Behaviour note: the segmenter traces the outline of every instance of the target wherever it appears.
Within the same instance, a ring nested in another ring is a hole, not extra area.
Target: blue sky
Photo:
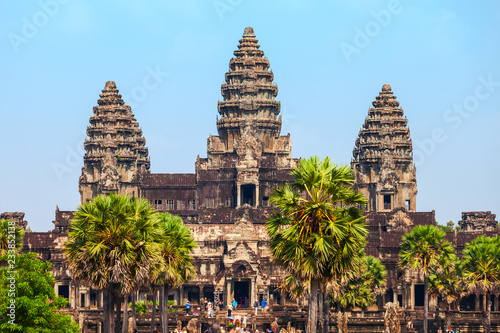
[[[418,188],[417,211],[435,211],[438,222],[459,221],[462,211],[490,210],[499,214],[500,193],[497,166],[500,161],[500,1],[480,2],[415,0],[387,1],[211,0],[155,1],[107,1],[43,0],[39,1],[4,1],[0,3],[0,85],[2,130],[0,134],[0,211],[23,211],[33,231],[52,230],[56,204],[63,210],[74,210],[79,203],[78,180],[83,162],[82,144],[89,118],[106,81],[114,80],[142,127],[150,153],[152,173],[192,173],[197,155],[206,156],[206,138],[216,132],[217,99],[221,99],[220,88],[231,57],[246,26],[252,26],[269,61],[278,85],[283,117],[282,135],[291,134],[294,157],[329,156],[338,163],[349,163],[356,137],[372,102],[384,83],[390,83],[408,119],[414,145]]]

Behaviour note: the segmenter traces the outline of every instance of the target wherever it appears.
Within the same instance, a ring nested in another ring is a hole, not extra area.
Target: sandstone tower
[[[357,187],[368,199],[367,212],[380,211],[390,211],[396,208],[404,208],[408,211],[416,212],[416,196],[417,192],[416,177],[416,170],[413,163],[412,146],[407,120],[394,95],[389,84],[384,84],[380,92],[369,111],[355,144],[351,166],[355,173]]]
[[[285,171],[281,177],[278,170],[289,170],[295,166],[295,162],[291,157],[291,143],[290,136],[280,136],[281,125],[280,104],[275,98],[278,92],[277,86],[273,81],[274,76],[268,60],[259,46],[252,27],[246,27],[243,36],[239,41],[238,50],[234,51],[235,58],[230,59],[229,70],[220,89],[224,100],[218,102],[218,111],[221,117],[217,121],[218,135],[208,137],[207,159],[198,159],[196,166],[199,181],[201,175],[199,171],[206,170],[223,170],[228,172],[226,182],[236,176],[235,182],[225,189],[221,196],[214,198],[204,206],[209,207],[221,206],[238,207],[247,204],[252,207],[267,206],[271,189],[280,182],[289,178]],[[215,188],[222,187],[214,183]],[[222,179],[212,179],[217,182]],[[209,197],[214,195],[206,193]]]
[[[87,137],[84,144],[86,153],[84,157],[84,165],[79,181],[79,190],[81,197],[81,204],[98,195],[113,192],[135,196],[139,195],[140,184],[142,175],[150,172],[150,161],[148,155],[148,150],[145,146],[145,140],[129,105],[125,105],[113,81],[107,81],[96,106],[92,109],[94,114],[89,119],[90,124],[87,128]]]

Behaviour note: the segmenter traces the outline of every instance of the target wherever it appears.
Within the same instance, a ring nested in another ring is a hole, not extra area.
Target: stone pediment
[[[413,227],[413,223],[405,209],[400,208],[395,211],[395,212],[389,220],[386,225],[387,229],[387,232],[406,232],[410,231]]]
[[[245,241],[239,241],[232,249],[228,249],[228,252],[224,259],[226,266],[231,265],[235,262],[239,260],[243,260],[251,263],[257,261],[257,256],[256,254]]]

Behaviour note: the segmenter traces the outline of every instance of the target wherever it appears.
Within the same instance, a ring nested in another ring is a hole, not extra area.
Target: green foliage
[[[367,230],[363,216],[358,207],[365,204],[366,200],[360,193],[353,189],[354,177],[352,170],[347,166],[338,166],[330,162],[328,157],[321,161],[318,157],[300,160],[300,166],[291,171],[295,181],[273,191],[271,202],[275,204],[278,209],[267,222],[267,230],[271,239],[270,248],[275,261],[281,266],[287,269],[297,277],[303,279],[332,277],[341,275],[346,271],[354,267],[357,254],[359,249],[364,247]]]
[[[169,307],[168,312],[176,312],[176,309],[172,308],[171,307],[176,303],[172,300],[168,300],[168,303]]]
[[[381,295],[385,292],[386,278],[386,271],[385,267],[380,260],[370,256],[364,256],[360,258],[360,264],[356,269],[355,274],[351,277],[347,277],[338,281],[334,281],[330,300],[332,306],[340,305],[345,310],[349,310],[355,307],[359,307],[363,309],[368,307],[374,303],[377,295]]]
[[[10,250],[14,250],[16,253],[20,251],[23,245],[23,241],[24,231],[19,227],[15,225],[15,222],[7,220],[0,219],[0,256],[6,254]]]
[[[446,304],[448,309],[450,305],[457,301],[467,293],[467,289],[463,282],[462,276],[459,265],[460,263],[455,255],[451,255],[449,260],[442,260],[436,269],[431,269],[429,276],[429,293],[436,297],[441,296],[442,301]]]
[[[469,291],[490,292],[496,287],[500,287],[500,237],[491,237],[481,236],[466,244],[463,254],[462,262],[460,267],[466,284],[471,290]]]
[[[348,166],[339,166],[330,162],[328,157],[322,160],[317,155],[300,161],[299,165],[291,173],[294,178],[293,182],[274,190],[271,199],[277,209],[267,222],[266,227],[270,239],[269,247],[276,263],[287,270],[291,278],[297,279],[296,282],[289,280],[293,292],[300,293],[306,290],[298,285],[309,283],[309,308],[308,315],[309,331],[315,333],[317,325],[317,291],[320,282],[325,283],[329,280],[340,278],[358,265],[358,255],[365,245],[368,231],[361,211],[359,207],[366,204],[366,200],[361,193],[354,189],[354,173]]]
[[[414,227],[412,231],[403,236],[399,255],[400,259],[400,266],[403,270],[408,269],[415,271],[422,270],[427,276],[432,269],[438,269],[441,262],[450,260],[454,253],[454,249],[449,242],[445,240],[445,232],[436,226],[430,225],[425,226],[419,225]]]
[[[197,247],[191,233],[184,223],[182,219],[178,216],[166,212],[160,214],[158,227],[161,232],[157,241],[161,244],[160,249],[164,262],[164,269],[161,273],[153,282],[156,285],[164,284],[170,288],[174,288],[194,278],[196,273],[191,254],[193,249]]]
[[[135,308],[136,314],[143,314],[147,312],[147,307],[144,301],[137,301],[135,304]],[[129,308],[131,308],[131,302],[129,305]],[[152,304],[151,300],[150,302],[149,300],[148,303]]]
[[[423,272],[424,278],[424,333],[428,332],[428,312],[429,306],[428,301],[429,290],[428,292],[429,276],[430,272],[439,274],[443,272],[445,265],[454,257],[454,250],[451,244],[445,240],[445,232],[438,227],[431,225],[417,225],[408,233],[403,236],[399,256],[400,260],[399,262],[400,268],[418,272]]]
[[[142,285],[151,278],[157,277],[164,266],[161,254],[161,244],[157,241],[161,236],[160,221],[158,213],[152,208],[147,200],[143,198],[131,198],[127,196],[120,196],[114,193],[107,196],[99,196],[79,207],[70,223],[70,229],[65,248],[69,266],[74,278],[86,281],[95,289],[101,290],[109,288],[111,283],[116,285],[122,295],[128,294]]]
[[[9,332],[48,333],[76,333],[80,332],[78,325],[74,322],[70,316],[59,312],[59,310],[68,304],[68,299],[61,297],[57,297],[53,288],[55,281],[51,274],[52,267],[51,263],[42,261],[38,259],[36,254],[32,253],[17,255],[15,261],[15,293],[10,288],[10,284],[12,275],[8,266],[0,268],[0,332]],[[14,325],[8,322],[12,319],[7,316],[12,312],[8,307],[11,303],[11,299],[15,301],[15,316]],[[7,257],[3,256],[0,261],[6,261]]]
[[[448,226],[438,225],[438,226],[442,231],[447,232],[453,232],[454,228],[453,230],[453,227]]]

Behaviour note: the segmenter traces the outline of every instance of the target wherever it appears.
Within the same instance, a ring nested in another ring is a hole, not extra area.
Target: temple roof
[[[84,146],[86,151],[84,159],[86,164],[96,164],[103,166],[107,160],[112,159],[114,164],[118,165],[125,163],[133,164],[137,168],[144,166],[148,171],[150,166],[148,154],[148,150],[145,145],[146,141],[129,105],[125,105],[114,81],[107,81],[98,101],[98,106],[94,107],[93,114],[89,120],[90,124],[87,128],[87,136]]]
[[[391,163],[402,163],[406,165],[413,165],[412,146],[409,129],[407,125],[407,118],[404,116],[403,109],[399,107],[399,103],[396,99],[389,84],[384,84],[380,93],[372,103],[373,107],[369,109],[368,115],[356,141],[353,153],[353,163],[375,163],[381,165],[389,159]]]
[[[271,131],[272,135],[279,136],[281,128],[281,119],[277,118],[280,111],[280,103],[275,100],[278,92],[277,86],[273,81],[274,77],[273,72],[269,70],[270,66],[268,61],[258,43],[253,28],[248,27],[244,29],[243,38],[239,40],[238,48],[234,53],[235,57],[230,60],[229,69],[225,76],[225,81],[220,88],[224,101],[219,101],[218,108],[221,118],[217,123],[219,134],[223,139],[227,137],[227,132],[241,131],[248,119],[256,126],[257,132]]]

